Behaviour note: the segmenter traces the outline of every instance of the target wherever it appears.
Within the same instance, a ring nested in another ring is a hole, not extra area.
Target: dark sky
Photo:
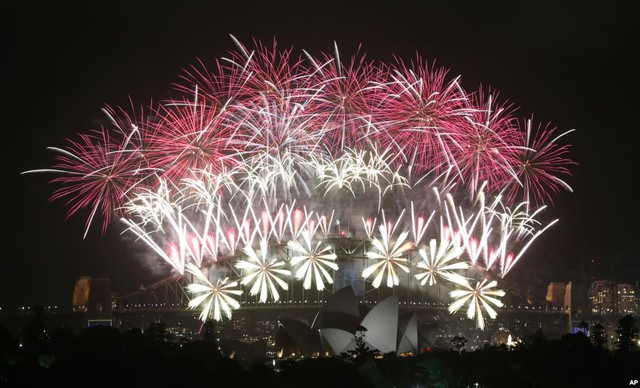
[[[336,40],[343,58],[352,54],[359,44],[370,59],[388,61],[395,55],[411,60],[417,54],[461,76],[464,89],[475,90],[481,84],[500,91],[500,97],[519,107],[518,114],[558,127],[562,131],[576,129],[565,140],[572,145],[571,157],[578,163],[568,181],[575,191],[561,194],[545,213],[561,221],[545,233],[509,276],[541,294],[549,281],[577,281],[590,276],[628,282],[640,279],[638,189],[638,64],[640,3],[634,0],[598,2],[567,1],[531,2],[465,2],[397,1],[381,2],[246,2],[94,2],[12,1],[3,3],[2,111],[4,221],[2,225],[3,248],[0,263],[0,308],[10,309],[23,305],[60,305],[69,309],[75,279],[82,275],[110,278],[115,291],[123,294],[162,278],[147,269],[121,241],[115,227],[104,237],[96,228],[83,241],[83,215],[65,220],[65,203],[47,201],[55,187],[46,183],[54,176],[43,174],[20,175],[23,171],[51,166],[54,154],[45,148],[65,145],[65,139],[98,126],[104,104],[127,106],[129,97],[138,105],[175,95],[170,86],[183,69],[200,59],[211,60],[235,48],[229,34],[248,44],[253,37],[269,43],[276,37],[279,46],[318,53],[331,51]]]

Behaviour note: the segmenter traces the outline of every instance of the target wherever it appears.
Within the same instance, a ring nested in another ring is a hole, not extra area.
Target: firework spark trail
[[[377,149],[366,151],[362,150],[346,149],[344,154],[334,160],[312,157],[313,168],[316,172],[316,178],[319,182],[316,187],[325,189],[324,194],[325,196],[335,189],[340,190],[346,190],[355,198],[363,193],[374,191],[377,196],[379,210],[383,198],[388,192],[401,187],[410,188],[407,179],[393,170],[392,159],[395,158],[389,148],[379,153]]]
[[[362,218],[363,223],[365,232],[365,234],[367,238],[372,239],[377,220],[376,218],[368,218],[366,219]]]
[[[148,152],[150,165],[158,171],[161,179],[176,181],[190,177],[194,171],[203,170],[208,170],[214,173],[222,171],[229,165],[233,165],[236,161],[228,156],[232,150],[228,145],[230,133],[230,127],[225,124],[225,111],[221,111],[216,105],[209,105],[204,101],[199,101],[197,93],[192,100],[171,101],[159,107],[155,113],[158,117],[150,129]]]
[[[298,96],[298,88],[295,86],[302,83],[309,76],[303,67],[302,55],[294,56],[293,48],[281,49],[277,48],[277,42],[274,38],[271,48],[254,38],[253,42],[255,47],[251,49],[231,35],[239,51],[231,51],[229,56],[225,59],[234,70],[242,73],[247,79],[238,95],[243,99],[250,102],[255,99],[260,99],[265,95],[270,95],[282,100],[296,96],[303,99],[306,95]]]
[[[209,65],[205,64],[201,59],[197,59],[197,65],[193,65],[188,69],[183,69],[183,73],[180,77],[181,81],[173,84],[175,89],[187,96],[193,96],[199,94],[206,104],[211,104],[221,107],[220,110],[229,110],[232,114],[235,101],[242,95],[242,90],[246,87],[246,83],[249,78],[244,70],[236,66],[230,66],[227,60],[215,59],[214,63]]]
[[[188,178],[183,180],[184,189],[187,200],[184,208],[189,209],[193,208],[196,212],[199,211],[204,216],[204,224],[200,238],[199,243],[203,248],[200,255],[195,261],[201,265],[205,254],[209,254],[215,262],[217,258],[220,239],[220,220],[222,213],[222,201],[224,197],[233,195],[238,189],[233,180],[233,172],[224,171],[213,175],[209,170],[196,171],[192,176],[198,176],[200,179]],[[210,233],[213,225],[214,233]]]
[[[52,172],[63,176],[52,180],[52,183],[62,183],[63,187],[56,190],[51,197],[51,201],[69,197],[66,202],[70,205],[67,214],[69,218],[83,208],[90,208],[90,214],[85,224],[85,238],[97,214],[101,212],[103,219],[103,233],[114,216],[127,200],[130,190],[147,178],[140,173],[148,168],[141,164],[140,157],[136,152],[129,149],[128,139],[121,143],[114,141],[109,131],[103,128],[102,130],[80,135],[80,141],[69,141],[70,145],[63,149],[55,147],[48,148],[59,153],[53,168],[27,171],[27,173],[36,172]]]
[[[445,202],[443,202],[444,207],[444,211],[448,225],[455,228],[461,236],[463,245],[469,257],[471,264],[475,265],[483,249],[486,245],[486,238],[491,231],[486,224],[479,223],[482,212],[468,210],[456,205],[452,195],[447,193]],[[476,237],[475,234],[480,234],[480,238]],[[476,231],[480,228],[480,232]]]
[[[309,161],[309,155],[321,153],[319,143],[323,132],[311,129],[313,118],[304,113],[304,106],[287,101],[273,101],[265,96],[254,106],[241,108],[239,113],[233,117],[232,122],[234,129],[229,141],[244,165],[247,173],[247,181],[252,189],[256,186],[262,196],[272,199],[290,196],[290,192],[309,194],[309,190],[306,186],[305,179],[312,174],[312,167]]]
[[[190,257],[201,262],[200,252],[192,252],[193,244],[189,244],[189,233],[194,233],[196,229],[183,214],[180,192],[174,193],[166,181],[160,181],[160,187],[156,190],[149,189],[139,193],[127,205],[127,212],[132,218],[122,218],[123,222],[128,226],[128,230],[132,232],[152,247],[156,252],[163,251],[160,256],[180,274],[184,273],[185,264]],[[169,239],[166,250],[161,249],[154,236],[159,236],[164,240]],[[200,241],[205,239],[201,236]]]
[[[420,244],[435,213],[435,210],[431,212],[431,214],[425,222],[425,217],[422,215],[416,216],[414,208],[414,204],[415,203],[411,202],[411,214],[412,220],[411,227],[413,239],[415,245],[420,245]]]

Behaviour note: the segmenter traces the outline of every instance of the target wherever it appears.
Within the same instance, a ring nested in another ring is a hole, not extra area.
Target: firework
[[[237,47],[208,67],[202,62],[184,72],[174,89],[182,95],[130,114],[123,108],[105,108],[110,124],[72,139],[65,148],[51,147],[57,154],[52,168],[28,171],[55,173],[53,200],[67,199],[69,217],[84,209],[89,211],[85,232],[101,216],[104,232],[114,218],[177,274],[192,273],[200,282],[192,305],[203,309],[203,316],[228,314],[236,307],[222,292],[236,282],[262,303],[278,300],[292,278],[301,281],[304,289],[324,290],[333,281],[331,272],[340,269],[330,238],[360,236],[366,246],[367,265],[361,275],[375,288],[403,286],[400,274],[416,278],[422,287],[445,281],[464,288],[453,292],[452,312],[469,302],[469,316],[483,322],[482,308],[493,318],[501,291],[492,289],[497,284],[480,281],[474,289],[468,283],[466,271],[505,277],[520,260],[530,245],[557,220],[543,224],[540,214],[561,190],[572,190],[564,179],[573,163],[568,157],[569,146],[558,144],[570,131],[557,134],[552,126],[534,128],[530,121],[520,123],[511,104],[499,102],[495,91],[466,91],[458,77],[419,58],[386,64],[369,61],[360,52],[343,62],[336,45],[332,53],[296,55],[293,49],[280,49],[254,41],[251,47],[234,39]],[[223,265],[234,268],[229,279],[207,283],[196,270]]]
[[[132,200],[127,203],[127,212],[132,218],[121,218],[130,231],[147,244],[180,274],[184,274],[184,268],[189,256],[193,258],[198,257],[200,252],[193,252],[190,248],[195,246],[188,244],[188,232],[196,230],[183,215],[178,194],[173,195],[172,191],[167,182],[161,181],[159,188],[154,190],[149,189],[139,193]],[[163,242],[167,244],[165,248],[161,246]],[[199,257],[196,261],[202,261]]]
[[[232,310],[240,308],[240,303],[233,297],[242,295],[242,290],[232,289],[238,285],[237,282],[228,282],[229,278],[221,279],[217,279],[215,286],[211,283],[206,275],[196,266],[190,263],[186,268],[189,273],[193,274],[200,283],[194,283],[187,285],[187,291],[197,296],[189,301],[188,308],[194,308],[201,307],[201,312],[199,317],[204,323],[212,314],[214,320],[218,321],[222,320],[222,312],[224,312],[226,317],[230,319],[232,315]]]
[[[451,290],[450,295],[454,300],[449,307],[449,313],[455,313],[466,304],[468,304],[467,313],[467,318],[476,320],[476,325],[479,329],[484,330],[485,324],[485,319],[483,313],[484,309],[491,319],[496,319],[497,313],[492,306],[498,307],[502,307],[503,303],[497,298],[505,295],[505,291],[493,288],[497,286],[497,281],[487,282],[486,278],[481,282],[477,282],[475,286],[472,286],[468,283],[462,283],[463,289]]]
[[[233,164],[234,160],[228,157],[231,151],[228,141],[230,128],[225,122],[225,111],[213,104],[209,104],[205,101],[198,101],[199,95],[195,94],[193,101],[171,101],[159,107],[156,113],[157,118],[149,130],[147,152],[149,165],[156,170],[162,179],[178,182],[182,179],[188,178],[197,171],[206,170],[215,173],[224,170],[227,165]]]
[[[57,153],[53,168],[26,171],[25,173],[49,172],[59,175],[50,182],[62,185],[51,195],[51,200],[66,199],[69,206],[67,217],[72,216],[83,209],[89,208],[89,214],[85,223],[84,238],[97,217],[102,216],[102,232],[104,233],[113,218],[121,214],[120,210],[130,197],[133,190],[147,185],[149,176],[154,173],[146,162],[142,149],[143,137],[139,126],[146,127],[149,121],[143,111],[139,118],[134,114],[128,113],[126,109],[106,106],[103,110],[109,121],[107,125],[80,135],[78,140],[68,139],[69,145],[63,148],[48,147]]]
[[[331,284],[334,282],[332,276],[327,269],[338,270],[338,265],[334,262],[337,257],[335,253],[328,252],[332,249],[328,246],[321,247],[322,242],[320,241],[314,246],[308,233],[302,233],[304,244],[295,240],[290,240],[287,245],[289,249],[298,254],[297,256],[291,256],[291,266],[300,265],[295,274],[296,279],[303,279],[303,285],[304,289],[310,289],[313,281],[315,281],[316,288],[319,292],[324,289],[324,282]]]
[[[518,179],[514,170],[518,148],[516,144],[518,132],[515,126],[510,105],[500,104],[496,101],[496,97],[490,93],[487,97],[481,90],[471,98],[471,103],[474,108],[467,117],[467,125],[463,130],[458,132],[456,139],[457,146],[452,148],[452,154],[459,172],[459,177],[463,181],[470,195],[475,196],[484,184],[491,191],[501,191],[503,182],[514,181]]]
[[[348,191],[353,197],[357,197],[361,194],[372,191],[377,195],[379,209],[383,196],[389,191],[401,187],[409,187],[407,178],[397,173],[392,167],[394,157],[390,149],[379,152],[376,148],[369,151],[347,149],[341,156],[334,160],[329,160],[325,158],[313,158],[313,165],[316,172],[316,178],[319,182],[317,186],[325,189],[324,193],[325,197],[333,189]]]
[[[311,64],[311,70],[308,82],[311,88],[318,91],[318,98],[313,99],[309,109],[319,113],[315,121],[318,128],[322,128],[325,133],[325,143],[329,145],[328,151],[333,158],[339,158],[344,150],[359,148],[363,145],[370,144],[367,136],[372,128],[369,117],[372,103],[378,90],[375,86],[381,82],[382,72],[380,68],[365,60],[365,56],[357,54],[353,56],[348,64],[342,63],[337,45],[334,54],[322,54],[320,58],[314,58],[310,53],[305,53]]]
[[[556,135],[557,129],[549,126],[539,128],[533,133],[532,128],[532,120],[527,120],[524,126],[526,129],[518,131],[519,140],[514,163],[514,169],[517,175],[517,180],[510,181],[505,194],[510,205],[514,204],[521,200],[527,204],[527,209],[543,206],[544,204],[553,202],[553,194],[558,194],[562,189],[572,191],[571,187],[560,177],[570,175],[569,167],[576,164],[568,158],[569,145],[559,145],[557,141],[574,130],[567,131]]]
[[[250,246],[244,247],[244,252],[247,256],[247,260],[239,260],[236,265],[236,268],[244,270],[245,274],[241,281],[241,285],[249,285],[253,283],[250,292],[251,296],[259,294],[259,301],[264,304],[270,295],[274,301],[278,301],[280,297],[277,286],[285,290],[288,290],[288,284],[280,277],[291,275],[289,270],[278,268],[285,265],[285,261],[280,261],[277,257],[269,258],[268,242],[265,238],[260,241],[260,249],[258,253]]]
[[[456,246],[449,240],[441,240],[439,248],[435,239],[430,240],[430,241],[428,253],[425,249],[419,249],[419,254],[422,260],[417,264],[417,268],[422,271],[415,275],[415,278],[420,281],[421,286],[427,284],[431,286],[437,283],[437,278],[441,278],[456,284],[465,284],[467,279],[452,271],[466,269],[470,266],[465,262],[450,262],[453,260],[460,257],[464,250],[461,246]]]
[[[274,39],[271,48],[254,39],[254,49],[250,48],[231,36],[239,50],[230,52],[229,56],[225,58],[232,70],[240,73],[246,78],[237,96],[250,103],[255,99],[261,99],[266,95],[282,100],[288,99],[293,96],[303,98],[307,93],[297,96],[301,89],[295,85],[303,84],[308,75],[304,70],[301,55],[296,56],[292,48],[282,49],[278,48],[276,39]]]
[[[249,192],[257,191],[258,195],[273,200],[280,197],[287,197],[291,192],[308,194],[309,190],[306,186],[306,179],[311,173],[311,167],[308,156],[320,153],[319,143],[322,133],[310,127],[314,120],[304,112],[304,107],[286,100],[282,101],[265,96],[261,100],[250,106],[238,107],[238,113],[233,116],[232,123],[234,130],[229,141],[236,151],[236,158],[241,161],[242,169],[246,175],[243,184]]]
[[[390,288],[399,285],[399,277],[396,270],[400,269],[406,273],[409,273],[408,259],[401,256],[414,247],[413,243],[406,241],[408,235],[407,231],[401,232],[392,246],[391,235],[394,229],[384,224],[379,225],[380,237],[371,240],[372,245],[375,250],[368,251],[366,255],[368,259],[377,261],[376,263],[369,266],[364,269],[362,276],[366,279],[374,273],[377,272],[372,283],[375,288],[379,287],[386,273],[387,279],[386,285]]]
[[[446,69],[436,68],[419,57],[409,64],[400,58],[390,69],[387,76],[388,81],[380,85],[380,103],[376,105],[374,115],[378,128],[383,132],[380,137],[384,144],[396,144],[404,154],[410,155],[414,169],[417,173],[426,173],[435,172],[438,176],[453,167],[457,169],[457,164],[451,151],[457,146],[457,139],[462,129],[466,127],[466,118],[474,110],[468,102],[467,94],[459,83],[459,76],[448,80]]]

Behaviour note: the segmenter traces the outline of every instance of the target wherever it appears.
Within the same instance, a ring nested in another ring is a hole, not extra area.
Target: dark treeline
[[[202,338],[178,342],[170,341],[164,323],[153,323],[144,330],[132,329],[122,332],[117,328],[106,326],[89,327],[77,332],[62,326],[50,332],[37,317],[23,328],[23,335],[19,340],[0,325],[0,387],[35,387],[39,386],[78,387],[161,387],[167,386],[220,387],[507,387],[605,387],[628,386],[639,377],[640,353],[638,345],[638,325],[630,315],[620,320],[616,335],[615,348],[608,349],[602,339],[603,331],[593,327],[589,337],[582,333],[568,334],[557,340],[548,340],[540,329],[514,347],[487,345],[482,349],[468,352],[464,350],[465,338],[455,337],[450,350],[432,351],[409,357],[386,354],[380,357],[365,346],[360,346],[347,354],[331,357],[296,360],[280,360],[275,364],[268,360],[238,360],[223,355],[219,350],[217,338],[208,331],[203,332]]]

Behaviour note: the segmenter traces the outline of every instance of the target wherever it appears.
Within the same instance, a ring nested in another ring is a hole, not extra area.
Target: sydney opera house
[[[320,309],[311,325],[296,319],[284,319],[280,321],[276,337],[276,349],[285,354],[293,354],[310,357],[322,354],[329,355],[338,355],[356,349],[358,339],[363,340],[366,347],[379,353],[416,354],[418,350],[418,327],[415,313],[400,313],[398,295],[388,296],[370,309],[360,303],[351,287],[347,286],[332,295]]]

